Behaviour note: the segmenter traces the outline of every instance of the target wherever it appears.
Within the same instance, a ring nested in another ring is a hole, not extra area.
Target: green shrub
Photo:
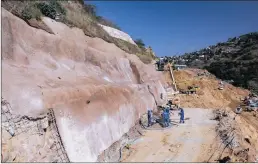
[[[84,0],[74,0],[80,3],[82,6],[84,4]]]
[[[91,4],[84,4],[83,7],[84,11],[89,14],[95,18],[97,17],[96,10],[96,6]]]
[[[113,38],[112,36],[113,40],[113,43],[119,47],[121,49],[127,52],[128,53],[134,54],[139,53],[140,53],[141,50],[135,45],[131,43],[124,40],[117,38]]]
[[[30,4],[23,9],[21,15],[22,13],[22,18],[25,20],[30,20],[28,19],[36,18],[37,20],[41,20],[42,13],[41,12],[35,5],[36,4]]]
[[[134,42],[139,46],[137,47],[144,48],[145,46],[145,45],[142,39],[136,39]]]
[[[138,56],[141,61],[145,64],[150,64],[153,59],[152,57],[144,54],[141,54],[137,53],[136,55]]]
[[[103,28],[98,25],[98,23],[115,28],[121,30],[118,26],[112,22],[102,17],[97,15],[95,6],[90,4],[85,4],[83,0],[77,0],[68,2],[67,0],[59,1],[55,0],[43,1],[26,1],[24,0],[10,1],[2,1],[2,5],[6,10],[10,11],[17,16],[25,20],[35,18],[39,21],[42,15],[55,19],[59,12],[61,17],[60,21],[64,23],[70,27],[76,27],[82,29],[85,35],[92,37],[96,37],[101,38],[107,42],[113,43],[118,47],[126,52],[130,54],[142,54],[137,56],[145,63],[150,63],[154,57],[146,52],[145,45],[140,38],[137,42],[139,47],[136,45],[121,39],[115,38],[109,35]]]
[[[55,7],[48,4],[44,2],[39,2],[41,3],[37,3],[37,8],[39,8],[43,15],[44,15],[51,18],[51,19],[55,19],[57,14],[57,10],[56,12]]]
[[[66,10],[61,6],[59,2],[55,0],[51,0],[49,3],[43,2],[41,2],[37,3],[37,8],[40,9],[41,13],[46,16],[52,18],[50,19],[55,19],[58,13],[61,13],[62,15],[66,15]]]
[[[50,6],[53,6],[57,12],[60,12],[61,14],[66,15],[66,11],[64,7],[63,9],[63,7],[59,2],[55,0],[51,0],[50,2]]]

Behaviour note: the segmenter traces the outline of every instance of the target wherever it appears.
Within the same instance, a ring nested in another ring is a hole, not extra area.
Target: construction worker
[[[166,117],[165,119],[166,115],[165,117],[165,112],[164,109],[161,115],[162,119],[162,123],[163,127],[166,127]]]
[[[148,127],[152,125],[152,119],[153,115],[151,110],[149,108],[148,113]]]
[[[169,126],[170,120],[170,107],[168,106],[167,105],[165,110],[166,112],[166,120],[167,126]]]
[[[163,109],[163,112],[161,116],[162,116],[163,126],[164,127],[168,127],[168,114],[166,109]]]
[[[170,110],[170,106],[168,105],[166,105],[165,110],[168,114]]]
[[[180,108],[180,112],[178,113],[180,116],[180,122],[178,123],[184,123],[184,112],[183,108]]]

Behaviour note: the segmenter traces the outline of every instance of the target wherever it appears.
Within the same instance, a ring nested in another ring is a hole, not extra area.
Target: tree
[[[258,90],[258,86],[257,82],[258,80],[257,79],[253,79],[253,80],[248,81],[248,88],[254,92],[256,92],[257,94]]]
[[[97,13],[96,15],[96,6],[91,4],[84,4],[84,11],[93,16],[96,17]]]
[[[134,42],[136,43],[138,47],[143,48],[145,47],[145,45],[142,39],[136,39]]]

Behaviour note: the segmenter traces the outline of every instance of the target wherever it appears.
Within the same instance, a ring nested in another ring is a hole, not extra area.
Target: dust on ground
[[[185,117],[190,117],[190,119],[185,121],[185,124],[175,125],[168,129],[164,130],[145,130],[142,137],[141,137],[122,151],[122,162],[200,162],[205,161],[211,151],[210,152],[206,151],[206,147],[208,149],[215,138],[216,134],[215,129],[216,121],[210,120],[212,112],[212,110],[206,109],[207,110],[196,108],[185,108]],[[174,123],[179,123],[179,118],[178,113],[179,112],[175,111],[171,118]]]

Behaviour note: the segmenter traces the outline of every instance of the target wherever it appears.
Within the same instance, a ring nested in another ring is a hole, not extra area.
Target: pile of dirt
[[[207,108],[214,108],[212,109],[229,107],[234,108],[241,102],[241,98],[248,95],[250,92],[247,90],[243,90],[245,89],[235,87],[230,84],[225,84],[223,91],[218,89],[220,80],[217,79],[212,76],[197,76],[197,75],[200,71],[201,70],[191,69],[188,69],[184,70],[174,71],[174,75],[176,80],[177,86],[179,90],[186,90],[188,86],[196,86],[200,87],[197,90],[197,94],[192,95],[188,95],[182,94],[179,95],[181,103],[180,103],[182,107],[186,107]]]
[[[233,113],[231,109],[228,108],[224,110],[219,110],[219,109],[214,111],[214,119],[218,121],[220,121],[219,122],[216,128],[216,131],[220,139],[223,146],[218,147],[213,154],[213,159],[215,158],[219,161],[223,161],[227,160],[229,162],[255,162],[257,157],[258,135],[258,131],[248,123],[241,117]]]
[[[250,94],[250,91],[242,88],[236,87],[228,83],[224,83],[224,90],[219,90],[218,88],[220,80],[213,77],[213,75],[207,77],[205,76],[201,77],[196,75],[202,71],[199,69],[184,69],[186,70],[174,71],[174,75],[179,89],[186,89],[187,86],[196,85],[200,87],[196,94],[189,95],[181,94],[177,95],[180,99],[180,105],[183,107],[191,107],[219,109],[223,109],[227,107],[231,108],[233,111],[238,105],[242,104],[242,99],[246,96]],[[254,126],[258,130],[257,114],[254,112],[242,112],[241,116],[250,124]],[[204,73],[208,71],[203,70]]]

